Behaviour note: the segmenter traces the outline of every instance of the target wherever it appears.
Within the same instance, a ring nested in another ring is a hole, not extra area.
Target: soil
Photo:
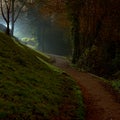
[[[75,80],[76,80],[77,84],[79,85],[82,92],[85,106],[86,111],[85,120],[120,120],[120,102],[115,100],[115,94],[112,93],[106,86],[106,85],[101,84],[103,83],[98,76],[97,78],[96,76],[86,72],[81,72],[77,70],[69,65],[69,61],[68,61],[64,58],[60,56],[58,56],[52,55],[53,63],[55,65],[63,70],[68,74]]]

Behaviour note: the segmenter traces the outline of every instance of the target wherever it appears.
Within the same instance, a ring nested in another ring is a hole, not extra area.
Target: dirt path
[[[79,71],[69,66],[68,61],[65,60],[65,59],[58,56],[52,56],[55,61],[54,60],[54,65],[58,66],[59,67],[65,71],[67,73],[73,78],[76,80],[82,91],[84,99],[84,101],[86,109],[86,120],[120,120],[120,103],[119,103],[115,100],[115,96],[102,85],[100,79],[88,73],[83,72],[79,72]]]

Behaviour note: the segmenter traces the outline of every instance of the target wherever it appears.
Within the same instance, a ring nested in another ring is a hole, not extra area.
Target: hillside
[[[19,120],[19,119],[23,120],[41,120],[46,119],[53,120],[57,117],[61,116],[61,120],[68,119],[76,118],[77,119],[83,119],[83,105],[82,100],[81,93],[75,82],[67,75],[63,72],[57,68],[51,65],[46,61],[50,60],[49,56],[47,56],[41,53],[34,51],[31,49],[21,44],[15,40],[9,37],[2,33],[0,33],[0,119],[6,120],[10,119]],[[64,112],[60,112],[63,107],[64,106],[69,106],[70,109],[64,110]],[[65,104],[64,101],[68,101]]]

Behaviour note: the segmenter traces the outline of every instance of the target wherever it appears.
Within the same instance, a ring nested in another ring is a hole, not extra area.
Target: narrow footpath
[[[55,55],[51,57],[54,59],[54,63],[53,64],[65,71],[68,74],[75,80],[76,80],[77,84],[79,85],[81,90],[83,94],[84,101],[86,112],[85,120],[120,120],[120,101],[116,101],[115,96],[115,95],[110,92],[102,83],[100,79],[94,76],[89,73],[84,72],[80,72],[74,68],[73,69],[70,65],[69,67],[69,63],[66,59],[62,58],[64,57],[56,56]]]

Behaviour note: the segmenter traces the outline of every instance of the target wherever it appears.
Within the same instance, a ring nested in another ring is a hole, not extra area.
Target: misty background
[[[55,25],[54,18],[55,20],[54,16],[46,16],[46,17],[40,14],[40,10],[39,12],[36,6],[36,8],[30,7],[26,12],[22,12],[19,17],[15,24],[14,36],[18,38],[22,43],[37,50],[39,50],[46,53],[55,54],[64,56],[68,56],[71,55],[71,44],[69,34],[69,29],[60,26],[56,24]],[[2,17],[1,15],[0,18],[0,24],[2,24],[6,26],[5,22]]]

